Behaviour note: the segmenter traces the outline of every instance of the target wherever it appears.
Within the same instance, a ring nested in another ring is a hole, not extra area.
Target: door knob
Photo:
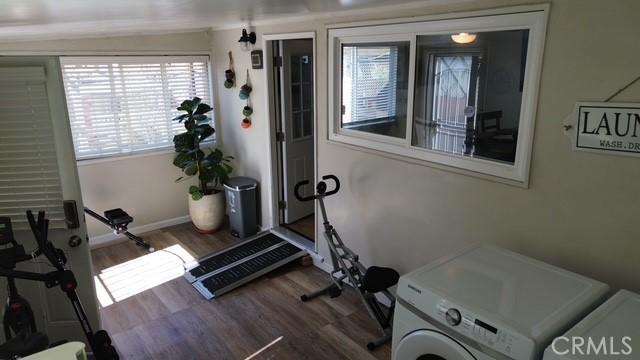
[[[68,243],[71,248],[79,247],[78,246],[82,243],[82,239],[80,236],[76,235],[73,235],[69,238]]]

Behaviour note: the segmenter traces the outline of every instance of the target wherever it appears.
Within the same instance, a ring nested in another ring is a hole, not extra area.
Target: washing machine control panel
[[[463,335],[510,357],[518,359],[523,359],[528,358],[530,346],[527,339],[513,332],[497,326],[484,319],[478,318],[473,314],[447,301],[441,301],[437,306],[437,313],[439,320]]]

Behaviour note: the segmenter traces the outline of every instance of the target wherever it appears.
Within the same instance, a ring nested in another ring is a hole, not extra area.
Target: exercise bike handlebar
[[[340,182],[338,178],[334,175],[326,175],[321,178],[324,180],[333,180],[334,184],[334,189],[323,194],[326,196],[330,196],[338,192],[340,188]],[[326,186],[325,189],[326,191]]]
[[[309,180],[304,180],[297,183],[294,188],[294,194],[297,199],[302,202],[311,201],[316,199],[320,196],[324,197],[326,196],[330,196],[337,193],[340,188],[340,182],[338,178],[334,175],[326,175],[322,177],[322,181],[319,182],[316,187],[316,194],[309,196],[302,196],[299,189],[305,185],[309,184]],[[327,191],[327,186],[325,180],[332,180],[334,183],[334,187],[331,191]]]
[[[65,271],[66,259],[61,251],[55,247],[48,239],[48,232],[49,220],[45,218],[45,212],[39,210],[37,222],[35,219],[31,210],[27,210],[27,217],[28,221],[37,243],[38,247],[29,257],[36,256],[43,254],[56,269],[60,271]]]

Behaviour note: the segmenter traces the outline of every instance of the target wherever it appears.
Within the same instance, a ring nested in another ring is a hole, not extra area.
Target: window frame
[[[410,51],[409,54],[409,63],[410,65],[407,84],[412,84],[415,73],[415,38],[412,39],[411,34],[398,34],[391,35],[377,34],[376,37],[359,34],[334,37],[332,42],[331,33],[335,35],[336,31],[330,30],[330,43],[334,44],[329,50],[329,68],[330,72],[329,77],[329,89],[334,89],[334,97],[329,96],[329,104],[330,114],[333,114],[335,120],[329,121],[330,131],[330,139],[335,140],[331,138],[334,133],[334,129],[340,129],[339,135],[355,139],[360,138],[374,142],[379,142],[391,144],[400,144],[404,143],[404,139],[372,133],[366,133],[355,129],[355,127],[347,128],[342,128],[342,88],[341,84],[342,70],[342,44],[378,44],[388,42],[408,42]],[[412,114],[409,108],[413,106],[412,100],[413,96],[408,93],[407,104],[407,120],[406,129],[409,129],[409,114]],[[338,34],[344,30],[348,33],[350,29],[337,29]],[[333,87],[331,79],[337,77],[333,83]]]
[[[443,15],[416,22],[358,25],[356,24],[338,25],[328,29],[328,113],[330,117],[328,123],[328,141],[342,143],[372,150],[385,152],[419,161],[427,165],[434,163],[452,170],[527,186],[528,182],[539,86],[546,30],[548,6],[507,9],[457,15]],[[414,101],[416,85],[416,38],[421,35],[438,35],[465,32],[473,33],[495,31],[524,30],[529,29],[529,37],[520,115],[515,161],[511,164],[479,158],[445,153],[411,145],[414,117]],[[410,53],[407,110],[406,138],[397,138],[349,129],[341,128],[342,69],[341,48],[343,43],[356,44],[360,42],[410,41]]]
[[[202,60],[206,64],[208,85],[207,89],[210,97],[209,103],[213,108],[215,103],[214,83],[212,57],[210,53],[191,53],[185,54],[181,52],[177,53],[154,53],[150,54],[128,53],[100,54],[90,55],[63,55],[59,57],[61,78],[64,78],[64,64],[76,64],[80,62],[84,64],[104,64],[105,59],[113,59],[119,64],[139,64],[141,59],[147,59],[151,62],[157,61],[162,62],[169,62],[173,60],[192,61]],[[94,155],[89,157],[78,158],[74,146],[74,154],[78,165],[90,165],[96,163],[114,161],[132,158],[151,156],[173,153],[173,145],[162,146],[125,152]],[[219,140],[216,133],[202,143],[203,147],[213,147],[219,144]],[[215,115],[216,108],[208,115],[212,119],[210,124],[217,132],[217,119]],[[63,85],[64,96],[65,100],[65,107],[68,107],[67,100],[66,85]]]

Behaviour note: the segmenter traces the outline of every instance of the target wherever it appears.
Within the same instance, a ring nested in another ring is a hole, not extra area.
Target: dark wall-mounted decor
[[[232,52],[230,51],[228,52],[229,62],[229,66],[227,70],[225,72],[225,80],[224,84],[225,88],[232,88],[235,84],[235,73],[233,69],[233,61]]]
[[[261,50],[253,50],[251,53],[251,58],[252,68],[255,69],[262,69],[263,67],[263,51]]]

